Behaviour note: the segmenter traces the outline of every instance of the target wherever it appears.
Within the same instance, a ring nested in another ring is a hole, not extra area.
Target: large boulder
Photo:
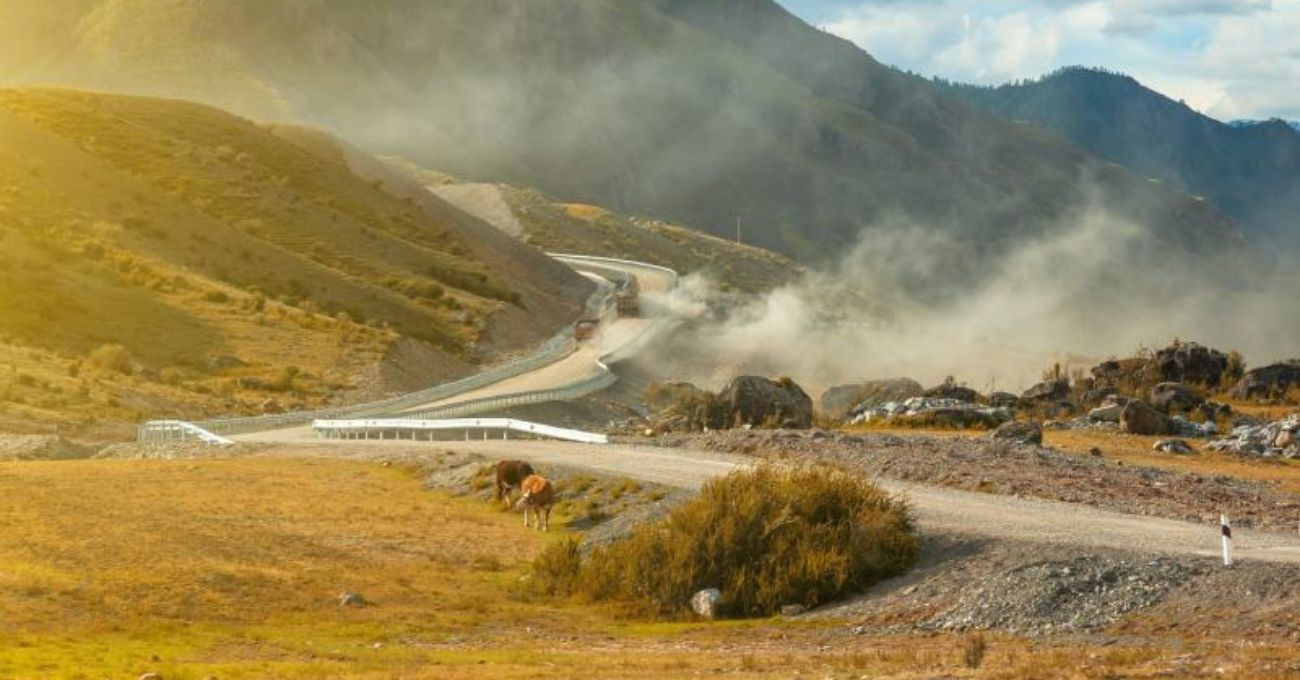
[[[1231,391],[1232,396],[1237,399],[1276,398],[1281,396],[1294,386],[1300,386],[1300,358],[1249,370]]]
[[[1029,388],[1020,397],[1021,403],[1058,403],[1067,399],[1070,394],[1070,387],[1068,381],[1060,379],[1041,382]]]
[[[1168,382],[1194,383],[1215,387],[1219,385],[1229,364],[1229,357],[1222,352],[1191,342],[1177,342],[1172,345],[1157,351],[1154,360],[1163,379]]]
[[[739,426],[744,425],[777,427],[787,429],[807,429],[812,426],[813,416],[812,400],[797,384],[785,377],[776,382],[760,376],[738,376],[717,395],[727,415],[727,426]]]
[[[924,394],[924,388],[917,381],[907,378],[872,380],[859,383],[834,386],[822,394],[819,407],[827,414],[838,417],[852,411],[873,407],[890,402],[901,402]]]
[[[1174,412],[1188,412],[1198,407],[1205,402],[1205,398],[1194,390],[1182,383],[1174,382],[1164,382],[1153,387],[1149,393],[1149,403],[1157,409],[1165,413]]]
[[[1015,443],[1037,445],[1041,445],[1043,438],[1042,428],[1037,422],[1029,421],[1010,421],[1003,424],[989,434],[991,438],[999,440],[1007,440]]]
[[[1131,434],[1144,435],[1161,435],[1170,434],[1171,430],[1170,418],[1144,401],[1134,400],[1126,404],[1120,416],[1120,430]]]
[[[1020,405],[1020,398],[1013,394],[1006,392],[993,392],[987,396],[986,402],[989,406],[1000,408],[1017,409]]]

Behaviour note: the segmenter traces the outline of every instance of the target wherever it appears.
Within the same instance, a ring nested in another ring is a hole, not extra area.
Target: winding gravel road
[[[1153,554],[1218,557],[1220,549],[1219,527],[1108,511],[1088,506],[1035,499],[975,493],[942,487],[877,479],[882,488],[909,498],[922,530],[994,538],[1101,548],[1118,548]],[[326,455],[362,459],[378,458],[397,453],[428,453],[432,450],[454,450],[476,453],[488,458],[525,458],[533,462],[585,469],[608,476],[626,477],[683,489],[696,489],[707,480],[754,463],[753,459],[691,450],[616,445],[600,446],[547,441],[488,441],[415,443],[373,440],[369,441],[323,441],[273,452],[294,455]],[[1236,559],[1300,564],[1300,535],[1285,535],[1238,529],[1234,531]]]

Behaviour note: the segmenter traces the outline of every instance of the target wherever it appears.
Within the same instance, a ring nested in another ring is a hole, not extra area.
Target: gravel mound
[[[1203,572],[1206,567],[1168,559],[1143,560],[1110,556],[1084,555],[1073,559],[1044,561],[1020,566],[1000,575],[971,584],[951,609],[926,623],[925,627],[948,629],[990,628],[1030,635],[1069,632],[1091,632],[1107,626],[1128,613],[1154,605],[1183,583]]]

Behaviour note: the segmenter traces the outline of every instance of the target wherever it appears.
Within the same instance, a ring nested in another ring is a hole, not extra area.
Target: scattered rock
[[[1228,356],[1222,352],[1191,342],[1177,342],[1156,352],[1154,361],[1164,381],[1201,384],[1217,387],[1220,383],[1229,363]]]
[[[1153,449],[1167,453],[1184,455],[1193,453],[1193,449],[1184,441],[1180,439],[1167,439],[1156,442],[1153,446]]]
[[[1244,423],[1237,426],[1229,436],[1210,443],[1207,448],[1217,451],[1253,456],[1289,458],[1300,458],[1300,413],[1295,413],[1284,419],[1268,423],[1258,424]]]
[[[738,426],[747,423],[756,426],[772,426],[784,429],[809,429],[812,425],[813,416],[812,399],[796,384],[787,378],[774,381],[758,376],[738,376],[717,395],[725,407],[733,425]]]
[[[1070,394],[1069,381],[1062,379],[1041,382],[1031,387],[1021,394],[1020,399],[1023,402],[1040,404],[1045,403],[1054,403],[1066,400]]]
[[[709,588],[697,592],[691,597],[690,602],[691,609],[700,617],[707,620],[712,620],[716,618],[718,613],[717,609],[721,599],[721,593],[719,589],[715,588]]]
[[[841,385],[830,388],[821,396],[820,405],[822,410],[833,417],[840,418],[852,410],[870,407],[892,401],[901,401],[924,394],[924,389],[917,381],[907,378],[873,380],[855,384]]]
[[[1119,423],[1124,406],[1120,404],[1108,404],[1092,409],[1087,416],[1090,422],[1100,422]]]
[[[345,591],[338,596],[338,603],[340,607],[363,607],[368,606],[369,602],[359,593]]]
[[[1041,445],[1043,437],[1042,427],[1038,423],[1031,421],[1011,421],[1001,425],[990,434],[991,438],[1011,441],[1020,444]]]
[[[971,402],[951,399],[924,397],[916,397],[900,402],[889,402],[878,406],[855,411],[851,413],[848,422],[855,424],[882,418],[907,417],[918,417],[923,416],[934,420],[935,424],[964,428],[975,427],[994,428],[1011,419],[1012,415],[1010,409],[995,407],[985,407]]]
[[[951,381],[945,381],[944,383],[926,391],[923,396],[932,399],[942,399],[953,400],[961,402],[972,403],[978,400],[979,395],[976,390],[963,386],[957,384]]]
[[[1020,407],[1020,398],[1013,394],[1005,392],[993,392],[987,398],[986,403],[991,406],[1000,408],[1015,409]]]
[[[780,615],[787,618],[799,616],[807,612],[807,608],[803,605],[799,604],[791,604],[787,605],[783,605],[780,609]]]
[[[1161,435],[1169,433],[1170,427],[1168,417],[1145,402],[1135,400],[1128,403],[1121,412],[1120,421],[1120,430],[1127,433],[1142,435]]]
[[[1150,389],[1149,396],[1149,403],[1157,409],[1166,413],[1173,411],[1188,412],[1202,405],[1205,401],[1204,397],[1183,383],[1171,382],[1163,382]]]
[[[1293,386],[1300,385],[1300,358],[1249,370],[1231,391],[1233,398],[1244,400],[1260,398],[1265,399],[1280,397]]]

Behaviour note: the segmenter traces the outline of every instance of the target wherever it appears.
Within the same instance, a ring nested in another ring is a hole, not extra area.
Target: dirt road
[[[888,480],[876,480],[889,491],[909,496],[922,531],[962,534],[992,538],[1102,548],[1116,548],[1156,554],[1215,557],[1221,553],[1218,527],[1107,511],[1087,506],[1034,499],[994,495]],[[751,458],[685,450],[648,447],[580,445],[547,441],[503,441],[435,442],[419,446],[408,443],[369,441],[339,441],[304,447],[292,446],[277,452],[295,455],[336,455],[365,459],[394,454],[448,449],[478,453],[487,458],[518,457],[538,463],[588,469],[606,475],[631,478],[687,489],[696,489],[706,480],[754,462]],[[1237,559],[1300,563],[1300,536],[1238,530],[1234,532]]]

